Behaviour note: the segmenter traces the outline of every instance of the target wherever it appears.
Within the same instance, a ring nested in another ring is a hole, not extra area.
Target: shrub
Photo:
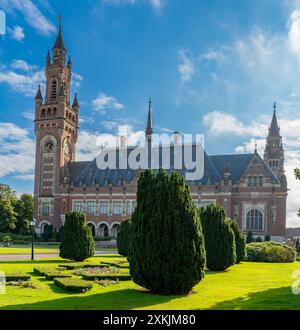
[[[270,235],[265,235],[264,240],[265,241],[267,242],[271,240],[271,239]]]
[[[77,261],[82,261],[94,255],[95,249],[95,243],[92,234],[91,229],[87,226],[85,216],[86,215],[76,212],[66,213],[66,218],[64,226],[62,231],[62,235],[60,245],[60,257]]]
[[[153,292],[165,294],[187,294],[204,276],[205,259],[204,240],[198,213],[191,197],[189,188],[182,176],[175,172],[169,177],[161,168],[156,176],[150,169],[145,171],[139,176],[137,192],[137,205],[132,216],[131,235],[128,258],[130,266],[130,273],[135,283]]]
[[[117,240],[118,253],[123,256],[127,256],[128,255],[128,251],[130,239],[130,233],[131,221],[130,219],[128,220],[122,221],[118,231]]]
[[[2,238],[3,244],[4,242],[4,247],[9,247],[11,242],[12,242],[12,239],[10,235],[6,235]]]
[[[262,238],[260,237],[261,236],[257,237],[255,241],[258,242],[262,242]]]
[[[90,267],[88,268],[97,267],[101,267],[99,264],[87,263],[83,263],[77,262],[79,263],[72,263],[64,264],[60,264],[59,267],[63,267],[67,269],[68,270],[72,270],[84,268]],[[106,267],[103,265],[102,267]]]
[[[47,280],[53,280],[55,278],[62,278],[71,277],[71,275],[57,270],[51,270],[47,271],[44,271],[44,275]]]
[[[271,262],[278,263],[295,262],[295,250],[288,246],[280,243],[272,242],[262,242],[260,243],[253,243],[247,244],[247,260],[253,262]]]
[[[64,267],[60,267],[60,266],[58,267],[36,267],[33,269],[34,273],[35,273],[41,276],[45,276],[46,273],[53,272],[62,271],[67,269]]]
[[[129,263],[127,262],[119,262],[117,263],[113,262],[109,262],[105,261],[107,262],[100,262],[101,266],[114,266],[120,268],[125,268],[123,269],[129,268]]]
[[[91,289],[92,288],[92,284],[90,282],[79,279],[73,278],[55,278],[54,280],[54,284],[58,286],[67,291],[78,292],[85,292]]]
[[[240,230],[236,221],[232,220],[229,219],[231,226],[232,229],[234,233],[235,238],[236,252],[236,263],[240,263],[242,261],[246,259],[246,244],[245,239],[243,234]]]
[[[298,256],[300,255],[300,242],[298,237],[295,244],[295,249]]]
[[[247,234],[246,241],[247,244],[253,242],[254,242],[253,234],[250,230]]]
[[[14,273],[6,273],[5,276],[5,280],[6,282],[17,281],[21,281],[19,282],[26,281],[30,281],[30,276],[28,275],[23,274],[23,273],[16,272]]]
[[[105,280],[122,281],[126,281],[131,280],[131,276],[128,274],[117,274],[113,275],[105,274],[94,274],[84,273],[83,272],[82,277],[84,280],[93,281]]]
[[[21,288],[28,288],[37,289],[41,288],[34,283],[29,281],[11,281],[6,283],[8,284],[6,285],[11,286],[17,286]]]
[[[205,248],[206,252],[207,266],[210,270],[219,271],[223,271],[236,262],[236,249],[234,233],[231,227],[230,222],[226,220],[224,210],[221,206],[217,206],[212,204],[206,207],[207,208],[202,207],[199,211],[202,224],[203,231],[205,239]]]

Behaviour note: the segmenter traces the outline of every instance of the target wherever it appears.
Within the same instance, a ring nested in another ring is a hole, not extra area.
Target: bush
[[[64,267],[36,267],[33,269],[34,273],[35,273],[41,276],[45,276],[46,273],[52,272],[63,271],[67,269]]]
[[[107,262],[100,262],[101,265],[106,266],[114,266],[120,268],[125,268],[123,269],[129,268],[129,263],[127,262],[118,262],[120,263],[109,262],[105,261]]]
[[[207,208],[202,207],[199,211],[202,224],[203,231],[205,239],[205,248],[206,252],[207,266],[210,270],[219,271],[223,271],[236,262],[236,249],[234,232],[231,228],[230,222],[226,220],[224,210],[221,206],[217,206],[212,204],[206,207]]]
[[[54,284],[60,287],[65,290],[75,292],[85,292],[91,289],[92,288],[92,284],[90,282],[79,279],[73,278],[55,278],[54,280]]]
[[[246,241],[247,244],[253,242],[254,242],[253,234],[250,230],[247,234]]]
[[[28,275],[26,275],[22,273],[6,273],[5,276],[5,280],[6,282],[19,281],[30,281],[30,276]]]
[[[4,247],[9,247],[11,242],[12,242],[12,239],[10,235],[7,235],[3,237],[2,240],[4,244]]]
[[[122,281],[126,281],[131,280],[131,276],[128,274],[117,274],[113,275],[107,274],[101,274],[84,273],[83,272],[82,277],[84,280],[93,281],[105,280]]]
[[[281,263],[294,262],[296,255],[294,249],[286,245],[280,243],[272,242],[262,242],[260,243],[253,243],[247,244],[247,260],[253,262],[268,262]]]
[[[64,264],[60,264],[59,267],[63,267],[67,269],[68,270],[72,270],[84,268],[101,267],[99,264],[87,263],[83,263],[77,262],[79,263],[72,263]],[[102,267],[105,267],[104,264]]]
[[[264,241],[268,241],[267,242],[271,240],[271,239],[270,235],[265,235],[264,240]]]
[[[128,220],[122,221],[118,231],[117,240],[118,253],[123,256],[128,256],[128,251],[130,239],[130,233],[131,221],[130,219]]]
[[[37,289],[41,288],[34,283],[29,281],[11,281],[6,283],[8,284],[6,285],[11,286],[17,286],[21,288],[29,288],[33,289]]]
[[[246,259],[246,244],[245,239],[243,234],[240,230],[236,221],[232,220],[229,219],[231,226],[232,229],[234,233],[235,238],[236,252],[236,263],[240,263],[242,261]]]
[[[137,205],[132,216],[131,235],[128,258],[130,266],[130,273],[135,283],[153,292],[165,294],[187,294],[204,276],[205,259],[204,240],[198,213],[191,197],[189,187],[182,176],[175,172],[169,177],[161,168],[156,176],[150,169],[145,171],[139,176],[137,192]]]
[[[44,275],[47,280],[53,280],[55,278],[62,278],[71,277],[71,275],[60,271],[58,270],[51,270],[47,271],[44,271],[43,277]]]
[[[62,231],[62,235],[60,245],[60,257],[77,261],[82,261],[88,258],[93,256],[95,251],[95,243],[92,234],[91,229],[87,226],[85,216],[86,215],[76,212],[66,213],[66,218],[64,226]]]
[[[263,241],[261,237],[260,236],[256,238],[255,241],[258,242],[262,242]]]

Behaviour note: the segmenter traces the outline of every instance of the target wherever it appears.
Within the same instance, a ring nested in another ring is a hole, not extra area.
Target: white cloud
[[[85,124],[89,124],[94,123],[94,119],[93,118],[81,115],[79,117],[79,123]]]
[[[10,34],[12,38],[13,39],[18,41],[22,41],[25,37],[24,30],[22,27],[17,25],[16,27],[15,25],[13,29],[9,29]]]
[[[0,123],[0,146],[1,144],[0,153],[0,177],[12,174],[13,175],[29,175],[33,176],[34,168],[35,142],[29,135],[29,131],[18,126],[12,123]]]
[[[250,125],[246,125],[241,122],[233,115],[217,111],[216,111],[205,114],[203,118],[203,124],[208,130],[208,134],[215,137],[224,135],[248,136],[252,135],[261,137],[266,135],[268,127],[266,123],[259,124],[255,123],[251,123]]]
[[[0,0],[0,7],[9,13],[17,13],[23,16],[27,23],[29,25],[35,29],[40,33],[47,36],[56,31],[56,29],[52,22],[47,19],[41,12],[35,4],[30,0]]]
[[[35,114],[33,111],[29,110],[30,111],[26,111],[22,113],[22,115],[24,118],[29,120],[32,121],[34,120]]]
[[[83,80],[83,78],[80,74],[73,72],[72,77],[72,82],[71,82],[74,87],[78,88],[80,87]]]
[[[215,61],[220,62],[225,60],[225,56],[223,52],[222,51],[218,51],[212,50],[201,54],[200,56],[200,60],[203,59],[209,61]]]
[[[157,10],[163,7],[165,0],[104,0],[104,3],[117,6],[129,5],[133,5],[141,3],[149,3],[153,8]]]
[[[300,56],[300,10],[294,10],[291,15],[290,20],[290,27],[288,35],[288,39],[291,50]]]
[[[95,110],[100,112],[104,114],[107,110],[122,110],[124,109],[124,105],[119,102],[115,97],[106,95],[105,93],[100,93],[97,98],[92,101],[92,104]]]
[[[19,59],[14,59],[11,64],[11,67],[15,69],[19,69],[23,71],[30,71],[35,70],[38,68],[34,65],[29,65],[26,61]]]
[[[190,81],[192,77],[195,73],[195,63],[193,59],[192,52],[187,49],[182,49],[178,52],[179,60],[180,58],[180,63],[178,66],[178,71],[180,75],[181,79],[182,82],[186,82]]]

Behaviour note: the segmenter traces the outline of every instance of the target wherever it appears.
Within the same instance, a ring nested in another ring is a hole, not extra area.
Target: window
[[[113,204],[113,214],[121,215],[123,212],[123,202],[119,201],[114,201]]]
[[[96,202],[94,201],[88,201],[87,204],[87,215],[95,215],[96,213]]]
[[[50,214],[50,203],[43,203],[42,206],[41,211],[41,215],[44,216],[49,216]]]
[[[130,201],[126,201],[126,214],[130,214],[128,215],[132,214],[132,202]]]
[[[259,176],[259,186],[263,186],[263,177],[261,176]]]
[[[109,210],[108,206],[108,202],[106,201],[101,201],[100,204],[100,214],[108,214],[108,210]]]
[[[249,231],[262,231],[263,229],[263,215],[261,211],[257,209],[253,209],[248,212],[246,216],[246,230]]]
[[[51,86],[51,97],[52,99],[56,99],[57,91],[57,83],[55,79],[53,79]]]
[[[83,213],[84,212],[83,201],[75,201],[74,204],[74,211],[77,212]]]

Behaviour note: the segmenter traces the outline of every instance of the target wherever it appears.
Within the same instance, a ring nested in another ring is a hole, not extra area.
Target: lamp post
[[[32,219],[31,223],[32,231],[32,240],[31,255],[31,259],[33,262],[34,258],[34,230],[36,223],[36,219]]]

